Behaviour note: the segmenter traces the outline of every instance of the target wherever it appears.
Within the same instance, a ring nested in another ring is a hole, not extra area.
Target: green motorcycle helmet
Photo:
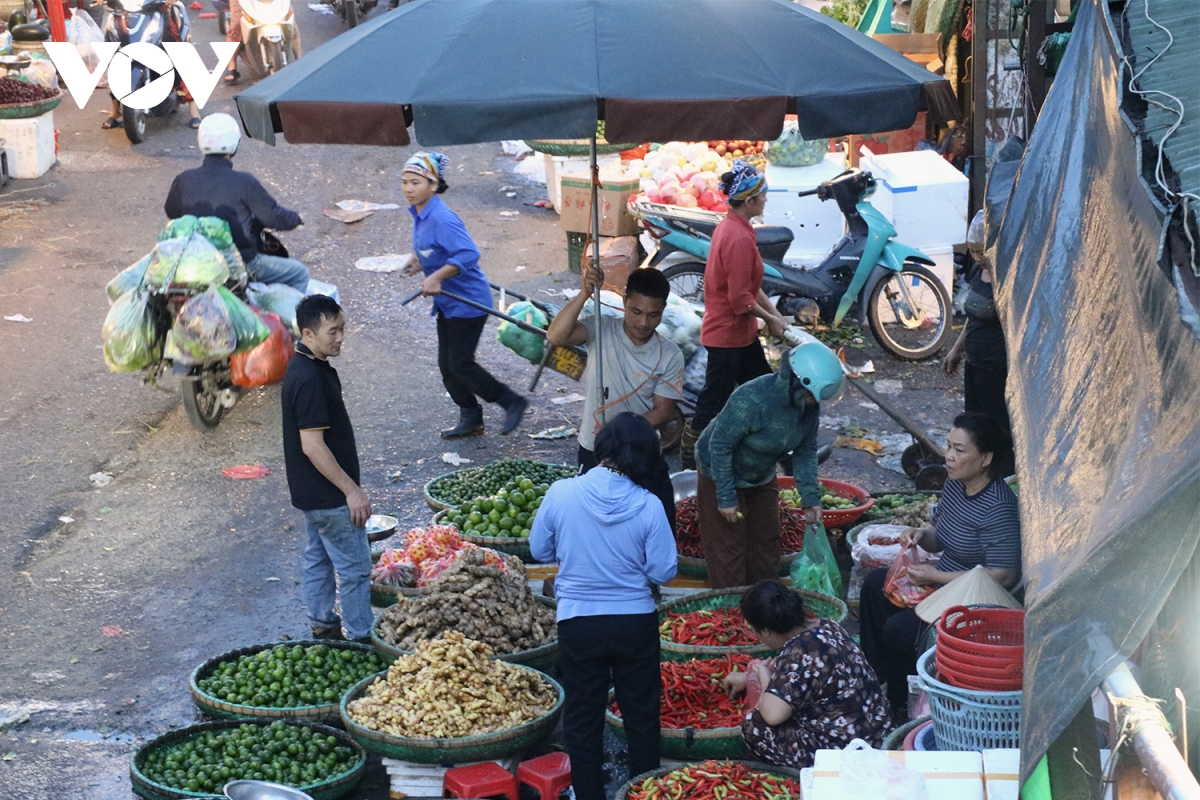
[[[843,371],[841,361],[833,351],[815,338],[806,336],[804,341],[787,352],[781,362],[781,372],[787,376],[793,401],[798,404],[805,392],[811,394],[818,404],[833,402],[839,397],[843,387]]]

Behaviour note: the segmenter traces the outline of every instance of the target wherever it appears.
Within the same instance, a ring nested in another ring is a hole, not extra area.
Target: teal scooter
[[[794,236],[790,228],[779,226],[756,227],[758,246],[764,262],[763,290],[785,318],[838,326],[856,302],[858,325],[868,325],[881,346],[897,359],[916,361],[931,357],[947,345],[952,334],[953,311],[948,290],[928,267],[935,262],[918,250],[895,241],[896,231],[889,221],[867,201],[877,184],[870,173],[854,169],[843,173],[800,195],[816,195],[822,201],[834,200],[845,217],[847,232],[817,266],[808,269],[786,265],[783,260]],[[640,201],[632,206],[647,231],[658,241],[658,249],[648,257],[645,265],[662,269],[676,295],[693,302],[703,303],[705,267],[713,231],[723,215]]]

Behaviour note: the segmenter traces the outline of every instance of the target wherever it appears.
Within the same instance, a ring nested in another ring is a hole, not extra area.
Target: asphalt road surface
[[[0,191],[0,316],[23,314],[31,323],[0,321],[0,697],[0,796],[14,800],[130,799],[129,759],[137,743],[201,719],[187,692],[187,674],[202,661],[226,650],[309,633],[299,590],[302,518],[288,502],[279,431],[278,386],[249,392],[211,434],[192,429],[175,395],[144,386],[137,374],[110,374],[101,356],[99,333],[108,305],[103,286],[114,274],[149,251],[165,220],[161,207],[172,177],[200,161],[185,113],[152,121],[146,142],[131,147],[121,130],[101,131],[107,100],[99,91],[81,111],[69,99],[54,112],[61,143],[58,166],[40,180],[11,182]],[[283,205],[299,210],[306,225],[282,238],[315,277],[339,286],[349,330],[338,368],[360,446],[364,485],[377,511],[398,515],[403,529],[429,521],[420,486],[448,468],[441,455],[453,450],[479,464],[506,455],[572,462],[575,443],[534,441],[524,434],[564,424],[577,426],[580,405],[553,405],[549,400],[582,386],[550,372],[541,380],[519,433],[498,437],[499,409],[487,409],[487,435],[451,445],[437,437],[457,416],[437,373],[434,327],[426,299],[401,309],[399,301],[417,287],[416,280],[355,270],[358,257],[410,252],[411,217],[402,207],[347,226],[320,213],[346,198],[405,204],[399,186],[401,167],[413,148],[265,145],[244,139],[234,165],[255,174]],[[495,143],[451,148],[448,203],[463,216],[493,281],[542,296],[579,285],[566,268],[565,238],[553,211],[532,207],[545,189],[510,174],[514,164]],[[868,338],[865,349],[850,351],[855,364],[872,358],[882,377],[903,381],[898,403],[931,428],[945,430],[961,399],[959,380],[943,377],[937,364],[900,364],[885,356]],[[879,489],[910,485],[859,450],[837,450],[821,473]],[[491,324],[480,347],[480,361],[525,395],[533,367],[495,342]],[[900,429],[851,391],[826,414],[846,418],[875,438]],[[296,11],[308,52],[344,30],[339,20],[300,4]],[[386,778],[376,759],[354,798],[385,798]],[[234,481],[221,476],[222,468],[258,462],[273,472],[262,480]],[[219,86],[203,112],[232,111],[235,88]],[[215,21],[192,18],[195,42],[216,39]],[[97,489],[88,475],[111,474],[112,483]],[[501,211],[520,211],[515,222],[500,218]]]

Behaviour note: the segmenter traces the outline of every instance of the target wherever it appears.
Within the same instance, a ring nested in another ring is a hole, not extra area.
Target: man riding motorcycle
[[[168,217],[174,219],[189,214],[199,217],[215,216],[228,221],[234,243],[241,254],[251,281],[287,284],[306,294],[310,276],[306,265],[294,259],[260,253],[259,243],[263,229],[292,230],[303,224],[299,214],[279,206],[258,180],[248,173],[236,171],[232,168],[232,158],[240,142],[241,134],[237,123],[229,114],[217,113],[204,118],[198,132],[198,145],[205,158],[202,166],[182,172],[173,180],[164,208]]]

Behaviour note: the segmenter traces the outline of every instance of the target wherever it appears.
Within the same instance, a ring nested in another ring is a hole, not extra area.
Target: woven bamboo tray
[[[427,587],[399,587],[386,584],[371,582],[370,589],[371,605],[385,609],[398,602],[399,597],[408,597],[419,596],[430,593]]]
[[[462,539],[473,543],[482,547],[486,547],[503,553],[517,556],[525,563],[537,563],[532,555],[528,539],[517,537],[496,537],[475,535],[462,533]],[[449,509],[445,509],[434,514],[433,525],[449,525],[455,527],[453,523],[448,521]]]
[[[630,792],[637,786],[647,779],[663,776],[683,767],[696,766],[705,759],[698,759],[693,763],[672,767],[665,767],[636,776],[621,787],[615,795],[618,800],[628,800]],[[799,782],[799,771],[788,768],[745,759],[732,759],[741,761],[756,772],[767,774],[776,777],[785,777]]]
[[[437,483],[441,480],[454,475],[473,472],[483,469],[486,465],[475,467],[466,467],[436,476],[424,485],[423,492],[427,504],[436,511],[453,507],[459,504],[450,503],[437,496]],[[575,467],[567,464],[558,464],[550,462],[539,462],[545,466],[564,468],[564,470],[574,474]],[[571,477],[568,473],[562,477]]]
[[[705,729],[686,729],[660,728],[660,753],[663,758],[681,761],[703,760],[713,758],[724,759],[741,757],[744,751],[741,726]],[[622,717],[612,712],[611,707],[615,699],[615,692],[610,691],[605,713],[606,724],[623,743],[628,741]]]
[[[46,99],[24,103],[0,104],[0,118],[5,119],[30,118],[39,116],[57,107],[63,99],[63,94],[60,90],[57,95]]]
[[[566,157],[571,156],[589,156],[591,152],[590,140],[525,140],[526,145],[535,151],[554,156]],[[602,139],[597,141],[597,155],[618,153],[638,147],[641,143],[610,143]]]
[[[658,617],[661,624],[669,613],[688,613],[700,610],[735,607],[750,587],[746,586],[711,591],[688,595],[658,605]],[[762,645],[708,646],[690,645],[661,640],[660,645],[661,661],[682,661],[697,658],[718,658],[727,654],[741,653],[756,655],[770,655],[777,652]],[[849,614],[845,603],[839,599],[809,590],[792,589],[802,596],[807,607],[820,617],[841,624]]]
[[[524,666],[546,673],[558,663],[558,643],[556,639],[538,647],[495,657],[499,660]],[[383,640],[379,633],[380,620],[377,619],[371,630],[371,641],[376,651],[387,660],[393,661],[407,652]],[[556,601],[536,594],[533,599],[552,609],[556,609]]]
[[[189,688],[194,702],[206,716],[227,720],[248,721],[259,721],[292,720],[332,724],[340,724],[339,702],[335,701],[323,704],[291,707],[261,707],[226,702],[206,693],[199,688],[197,683],[222,663],[273,648],[277,645],[292,646],[309,646],[322,644],[332,649],[371,652],[373,648],[368,645],[345,641],[331,640],[303,640],[271,643],[232,650],[209,659],[193,670],[189,677]]]
[[[341,716],[347,733],[367,750],[389,758],[424,764],[449,764],[493,760],[521,753],[540,744],[550,736],[557,724],[563,710],[564,694],[561,684],[541,672],[536,675],[555,691],[558,699],[554,706],[541,717],[506,731],[456,739],[427,739],[395,736],[378,732],[358,724],[348,715],[347,704],[363,695],[367,688],[376,681],[386,677],[386,671],[364,680],[347,692],[341,703]]]
[[[185,798],[217,798],[224,800],[224,795],[207,794],[175,789],[152,781],[141,771],[149,754],[158,748],[182,742],[195,735],[210,731],[236,727],[245,724],[270,725],[274,720],[225,720],[197,724],[161,735],[136,750],[132,760],[130,774],[133,791],[139,796],[148,800],[181,800]],[[334,736],[340,743],[352,748],[358,754],[358,760],[352,768],[319,784],[297,787],[316,800],[337,800],[352,791],[360,782],[365,769],[366,755],[363,747],[344,732],[328,726],[295,720],[286,720],[287,723],[312,728],[327,736]]]

